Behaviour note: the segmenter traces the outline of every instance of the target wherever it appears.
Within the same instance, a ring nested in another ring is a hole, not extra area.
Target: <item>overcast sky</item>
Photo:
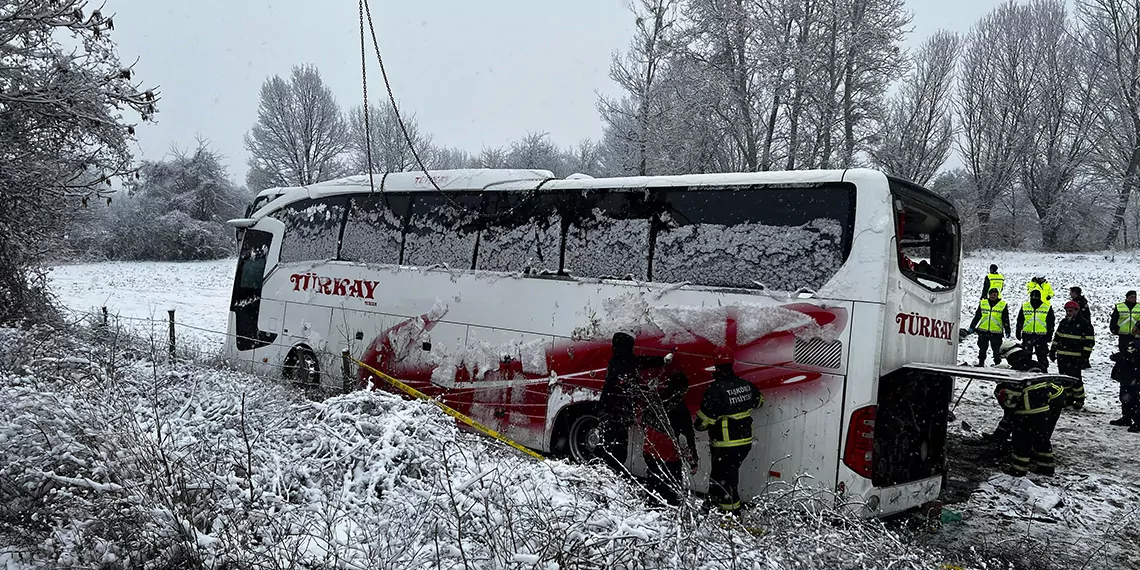
[[[545,131],[562,147],[586,138],[600,138],[602,126],[595,106],[598,93],[618,93],[607,75],[611,52],[626,48],[634,28],[625,0],[420,0],[416,1],[370,0],[384,60],[402,110],[415,112],[423,130],[432,134],[437,143],[477,152],[484,146],[501,146],[530,132]],[[309,0],[198,0],[192,3],[146,0],[106,0],[105,13],[113,13],[121,59],[128,64],[138,58],[137,73],[147,86],[158,85],[162,94],[157,123],[139,129],[139,157],[160,160],[173,145],[188,149],[200,134],[227,157],[232,178],[244,185],[247,154],[241,141],[256,119],[259,87],[267,76],[277,74],[287,77],[294,63],[313,63],[344,108],[362,103],[357,3],[351,0],[316,2]],[[907,0],[914,17],[911,45],[942,27],[965,32],[976,19],[995,6],[997,0]],[[384,93],[373,54],[369,60],[369,93],[374,102]]]

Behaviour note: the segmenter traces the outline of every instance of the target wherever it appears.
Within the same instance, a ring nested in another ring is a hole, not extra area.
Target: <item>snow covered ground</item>
[[[221,347],[227,327],[228,311],[236,262],[233,258],[201,262],[110,262],[54,266],[50,275],[52,289],[68,309],[80,313],[107,307],[109,315],[121,317],[122,324],[140,332],[154,330],[165,339],[169,309],[174,309],[179,342],[193,343],[204,349]]]
[[[1024,283],[1036,274],[1044,275],[1055,288],[1054,308],[1060,319],[1070,286],[1080,286],[1090,301],[1097,338],[1091,369],[1084,371],[1087,399],[1083,411],[1063,413],[1052,440],[1057,461],[1057,475],[1051,478],[1032,475],[1022,481],[997,473],[1006,456],[995,449],[965,445],[994,428],[1001,416],[989,382],[971,382],[956,412],[959,422],[951,423],[951,465],[950,488],[944,492],[944,500],[965,500],[947,507],[964,515],[962,521],[948,524],[928,541],[957,550],[973,545],[1004,544],[1024,551],[1025,567],[1098,568],[1140,568],[1140,434],[1127,432],[1125,428],[1108,425],[1108,421],[1120,417],[1117,382],[1109,378],[1112,364],[1108,356],[1116,351],[1116,340],[1107,331],[1108,318],[1115,303],[1123,301],[1125,291],[1140,288],[1140,253],[1096,254],[1050,254],[1003,252],[982,252],[965,261],[962,324],[967,325],[971,319],[990,263],[996,263],[1006,278],[1004,298],[1010,303],[1011,320],[1026,297]],[[959,346],[960,362],[977,362],[977,346],[973,336]],[[958,382],[959,395],[966,383]]]
[[[1007,277],[1006,296],[1014,316],[1024,297],[1024,282],[1041,272],[1055,285],[1058,313],[1070,285],[1081,285],[1091,303],[1099,343],[1085,378],[1088,397],[1085,410],[1063,414],[1053,439],[1059,470],[1053,479],[1034,476],[1019,481],[997,473],[1006,457],[995,450],[964,444],[994,427],[1000,415],[988,383],[974,381],[966,390],[950,433],[951,475],[943,499],[948,510],[962,514],[962,521],[931,525],[919,517],[904,518],[901,527],[921,529],[913,534],[904,532],[910,544],[925,545],[951,553],[941,560],[969,566],[970,554],[1001,556],[1024,568],[1140,568],[1140,465],[1137,461],[1140,436],[1106,424],[1119,415],[1118,384],[1108,377],[1116,341],[1107,334],[1107,316],[1126,290],[1140,288],[1140,256],[1135,252],[1108,254],[1049,254],[987,251],[967,258],[963,271],[963,327],[971,319],[988,265],[995,262]],[[81,311],[105,305],[123,316],[164,319],[166,308],[178,308],[178,321],[212,331],[224,331],[233,260],[199,263],[109,263],[63,266],[53,270],[53,285],[71,309]],[[977,359],[973,337],[960,346],[959,360],[972,363]],[[202,342],[220,342],[216,336],[200,331],[187,331]],[[374,402],[366,404],[351,398],[335,406],[390,405]],[[534,554],[521,552],[518,564],[527,567]],[[566,491],[579,502],[584,488]],[[350,480],[374,472],[357,468]],[[283,454],[275,459],[283,466],[293,460]],[[625,527],[612,527],[609,533],[633,532]],[[620,499],[608,496],[604,502]]]

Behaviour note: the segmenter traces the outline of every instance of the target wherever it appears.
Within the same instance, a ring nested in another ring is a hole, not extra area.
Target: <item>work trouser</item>
[[[984,365],[988,347],[993,353],[993,361],[995,365],[1001,363],[1000,353],[1000,349],[1003,339],[1002,333],[997,333],[982,331],[977,332],[978,338],[977,342],[979,349],[979,353],[978,362],[979,366]]]
[[[1083,358],[1074,356],[1058,355],[1057,360],[1058,370],[1059,374],[1067,375],[1076,378],[1076,382],[1072,385],[1065,388],[1065,397],[1067,397],[1068,404],[1077,409],[1083,408],[1086,396],[1082,376]]]
[[[1131,337],[1127,334],[1118,334],[1118,352],[1122,353],[1126,351]]]
[[[684,466],[680,460],[673,460],[667,461],[649,454],[644,454],[647,470],[647,487],[654,498],[659,498],[669,505],[679,505],[682,489],[684,482],[682,474]]]
[[[630,424],[620,420],[603,418],[599,427],[601,439],[598,449],[598,455],[606,465],[620,475],[631,476],[625,465],[626,460],[628,456]]]
[[[1029,470],[1044,475],[1054,475],[1055,467],[1051,443],[1047,433],[1049,420],[1049,411],[1033,414],[1015,414],[1013,421],[1010,461],[1008,473],[1015,476],[1024,476]]]
[[[1048,372],[1049,365],[1048,356],[1049,349],[1047,341],[1047,336],[1043,334],[1023,333],[1022,344],[1025,349],[1035,354],[1038,362],[1041,366],[1044,372]]]
[[[1130,379],[1121,381],[1119,398],[1121,403],[1124,418],[1131,420],[1132,424],[1136,425],[1140,424],[1140,380]]]
[[[737,512],[741,506],[741,502],[739,494],[739,471],[751,448],[751,444],[728,447],[711,447],[711,470],[708,497],[717,505],[720,510],[727,512]]]

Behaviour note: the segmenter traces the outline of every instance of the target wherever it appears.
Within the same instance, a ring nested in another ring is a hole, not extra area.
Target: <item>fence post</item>
[[[346,393],[350,392],[352,388],[351,381],[351,373],[350,364],[351,362],[349,349],[347,348],[342,349],[342,391]]]
[[[169,356],[170,362],[174,362],[175,358],[176,350],[175,323],[175,310],[173,309],[168,310],[169,332]]]

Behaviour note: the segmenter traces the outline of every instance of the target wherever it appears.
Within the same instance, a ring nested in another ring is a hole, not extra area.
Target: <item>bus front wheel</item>
[[[570,421],[567,430],[567,454],[570,459],[579,462],[586,462],[597,456],[601,435],[599,417],[592,410],[575,415]]]
[[[309,387],[320,386],[320,365],[316,356],[308,347],[301,346],[293,349],[286,358],[283,370],[283,375],[285,379],[295,385],[303,387]]]

